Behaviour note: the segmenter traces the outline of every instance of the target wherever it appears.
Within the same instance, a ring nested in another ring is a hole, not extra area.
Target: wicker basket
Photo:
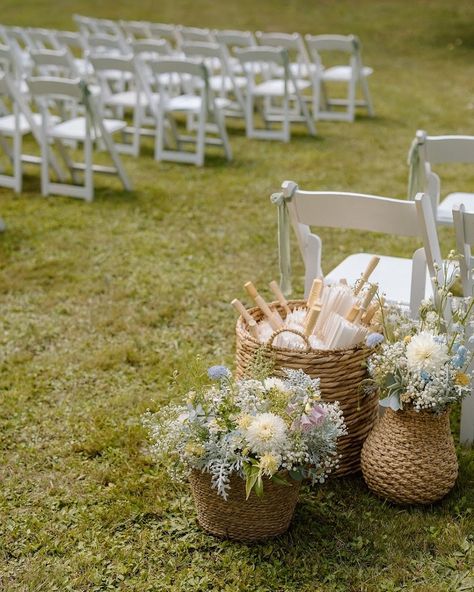
[[[454,486],[458,472],[458,464],[452,435],[450,430],[449,411],[438,416],[428,411],[401,410],[396,412],[388,408],[364,443],[361,459],[363,475],[369,488],[378,495],[391,501],[404,504],[430,504],[443,498]]]
[[[253,490],[246,501],[245,481],[235,474],[230,477],[230,489],[227,500],[223,499],[211,485],[211,478],[209,474],[193,470],[190,477],[190,483],[200,525],[211,534],[225,538],[247,542],[257,541],[282,534],[288,529],[297,503],[300,486],[299,482],[291,481],[291,486],[280,485],[270,480],[265,480],[263,496],[257,497]]]
[[[249,334],[245,320],[241,316],[236,323],[236,374],[238,378],[250,377],[256,359],[261,355],[274,364],[274,375],[284,376],[283,368],[301,369],[313,378],[320,378],[322,398],[327,402],[339,401],[348,431],[347,435],[338,439],[338,451],[341,456],[339,466],[333,475],[340,476],[360,471],[360,453],[365,439],[376,421],[378,410],[378,397],[376,393],[365,394],[360,387],[361,382],[367,378],[366,361],[371,351],[364,347],[341,350],[324,351],[311,349],[307,341],[305,350],[292,350],[268,345],[264,346]],[[263,318],[259,308],[253,308],[248,311],[257,322]],[[306,305],[304,300],[289,301],[290,308]],[[284,316],[283,310],[277,302],[271,304]],[[301,334],[302,340],[306,338]]]

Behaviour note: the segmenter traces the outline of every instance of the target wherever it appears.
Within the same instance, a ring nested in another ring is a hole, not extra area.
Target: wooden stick
[[[350,322],[354,322],[359,312],[359,308],[361,308],[357,305],[354,305],[348,313],[347,312],[346,319]]]
[[[312,334],[316,325],[319,315],[321,311],[321,307],[316,305],[317,306],[312,307],[307,316],[305,320],[304,330],[304,334],[308,337]]]
[[[361,305],[357,316],[354,322],[359,322],[363,314],[366,313],[368,307],[376,293],[378,289],[378,284],[373,284],[367,292]]]
[[[267,319],[269,323],[273,330],[277,330],[283,327],[283,322],[278,320],[264,299],[259,294],[252,282],[248,282],[243,286],[247,292],[254,300],[256,304],[261,310],[264,315]]]
[[[257,322],[255,320],[250,314],[244,306],[238,299],[234,299],[231,303],[234,308],[238,311],[246,322],[248,326],[249,332],[253,337],[258,338]]]
[[[320,299],[323,287],[323,282],[320,278],[316,278],[313,282],[308,298],[307,303],[307,308],[310,309],[315,305],[316,301]]]
[[[368,308],[366,312],[363,316],[361,320],[363,324],[369,325],[377,311],[379,310],[379,304],[377,303],[372,303]]]
[[[272,281],[269,285],[270,288],[273,293],[282,307],[285,311],[287,315],[290,314],[291,311],[288,305],[288,303],[285,297],[281,291],[276,281]]]
[[[364,285],[368,280],[370,276],[374,270],[377,266],[381,258],[377,256],[373,256],[369,262],[366,269],[358,281],[354,290],[354,294],[357,295],[361,290]]]

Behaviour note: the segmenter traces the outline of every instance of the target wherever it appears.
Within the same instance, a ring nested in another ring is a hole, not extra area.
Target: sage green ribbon
[[[291,260],[290,237],[290,224],[288,208],[286,202],[291,200],[292,196],[287,197],[281,192],[271,194],[271,202],[278,207],[278,246],[280,274],[280,286],[282,291],[285,296],[289,296],[292,292],[291,277]]]
[[[416,194],[424,189],[423,184],[424,173],[422,160],[420,156],[420,149],[421,145],[419,137],[415,137],[409,150],[407,162],[409,166],[409,175],[407,196],[409,200],[414,200]]]

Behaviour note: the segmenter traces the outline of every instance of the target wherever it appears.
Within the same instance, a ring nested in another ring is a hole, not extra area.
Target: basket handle
[[[308,337],[303,333],[297,330],[291,328],[287,328],[283,327],[283,328],[277,330],[273,332],[269,339],[267,343],[268,346],[272,346],[275,339],[278,335],[285,332],[289,332],[294,334],[302,338],[305,344],[304,353],[310,352],[311,348]]]

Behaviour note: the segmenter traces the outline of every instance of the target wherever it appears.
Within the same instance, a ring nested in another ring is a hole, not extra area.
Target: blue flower
[[[472,350],[474,350],[474,335],[470,336],[467,343],[469,349]]]
[[[460,368],[465,364],[466,360],[467,350],[465,346],[460,346],[457,350],[457,352],[453,359],[453,364],[456,368]]]
[[[382,334],[378,333],[372,333],[367,336],[365,345],[370,348],[374,347],[378,345],[384,341],[384,337]]]
[[[215,365],[208,368],[207,372],[208,376],[212,380],[223,380],[231,377],[231,372],[226,366],[222,365]]]
[[[430,379],[430,374],[424,370],[423,369],[420,373],[420,377],[425,381],[429,381]]]

